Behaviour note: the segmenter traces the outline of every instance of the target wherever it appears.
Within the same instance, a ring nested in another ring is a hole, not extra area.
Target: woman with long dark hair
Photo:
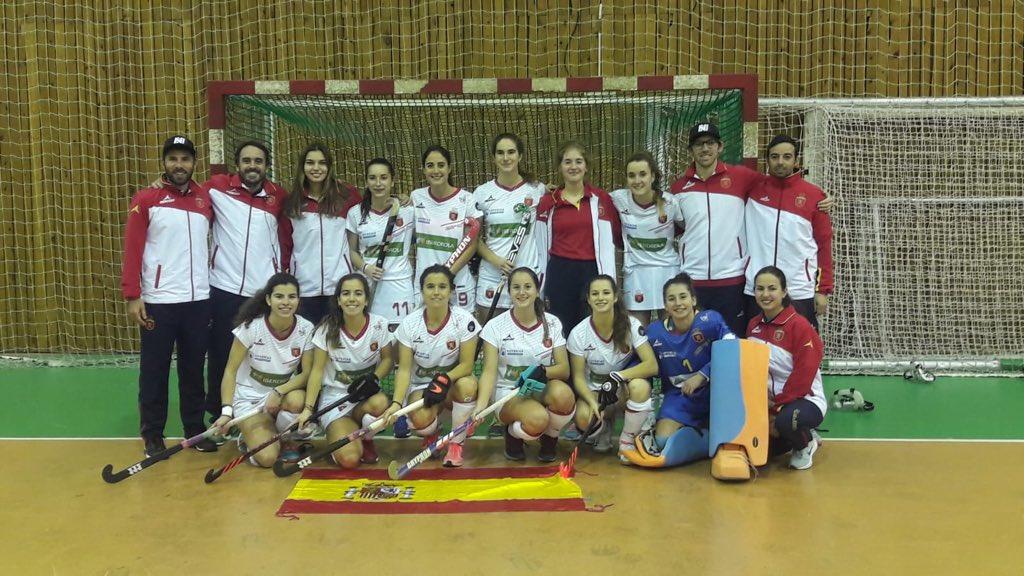
[[[360,202],[360,196],[353,186],[339,184],[336,179],[334,159],[324,144],[314,143],[299,152],[292,189],[284,202],[279,220],[279,234],[283,264],[298,280],[302,289],[299,315],[314,323],[319,322],[326,312],[331,295],[340,277],[352,271],[349,259],[348,239],[345,232],[347,212]]]
[[[299,304],[299,284],[293,275],[278,272],[268,280],[265,286],[243,304],[236,318],[233,341],[221,385],[221,398],[232,400],[222,406],[221,415],[213,425],[222,428],[236,415],[244,415],[257,410],[264,412],[239,423],[241,434],[239,439],[240,451],[245,451],[243,442],[253,446],[262,444],[300,419],[307,420],[313,410],[312,398],[307,398],[305,390],[312,363],[311,347],[312,323],[296,314]],[[280,453],[285,460],[297,460],[300,456],[293,445],[282,447],[276,443],[252,456],[251,464],[263,467],[272,467]]]

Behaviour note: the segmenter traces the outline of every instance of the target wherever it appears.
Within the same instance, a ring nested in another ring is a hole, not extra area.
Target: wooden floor
[[[187,451],[115,486],[105,484],[98,473],[105,462],[120,468],[140,459],[139,441],[1,441],[0,574],[263,574],[444,574],[448,575],[559,574],[843,575],[848,574],[1024,574],[1024,443],[949,443],[825,442],[811,471],[797,472],[784,469],[785,459],[769,464],[753,484],[729,485],[711,479],[707,462],[679,469],[654,471],[623,467],[610,458],[582,454],[577,480],[590,504],[614,504],[604,512],[497,513],[452,515],[307,515],[296,521],[274,516],[297,478],[277,479],[271,473],[245,466],[207,487],[201,479],[206,470],[233,457],[234,449],[210,455]],[[472,442],[468,465],[505,466],[497,441]],[[382,460],[391,455],[412,455],[417,445],[381,439]]]

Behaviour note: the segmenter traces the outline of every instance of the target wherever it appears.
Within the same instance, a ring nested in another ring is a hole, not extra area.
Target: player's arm
[[[570,374],[570,366],[568,356],[565,345],[561,345],[554,348],[552,355],[554,360],[553,364],[545,369],[548,380],[555,379],[565,381],[569,380]]]
[[[374,372],[380,382],[392,372],[394,365],[394,345],[389,343],[381,348],[380,353],[380,358],[377,366]]]
[[[476,354],[475,354],[479,339],[479,336],[475,336],[470,339],[461,343],[459,354],[459,363],[447,373],[452,383],[461,378],[472,375]]]
[[[649,379],[656,375],[658,371],[658,366],[656,357],[651,346],[647,341],[634,348],[634,350],[640,360],[638,364],[617,372],[627,381],[638,378],[643,379]]]
[[[498,352],[495,346],[485,340],[482,341],[483,351],[483,364],[478,384],[478,390],[475,413],[478,413],[488,406],[497,382],[498,362]]]
[[[391,404],[381,417],[386,419],[385,421],[387,425],[393,424],[394,419],[393,414],[402,408],[409,388],[414,361],[413,352],[409,347],[400,343],[398,345],[398,368],[394,380],[394,387]]]
[[[223,375],[221,385],[221,396],[222,408],[221,415],[213,425],[221,428],[221,433],[227,433],[222,427],[231,420],[233,416],[232,406],[238,369],[248,353],[246,346],[236,337],[233,340]]]

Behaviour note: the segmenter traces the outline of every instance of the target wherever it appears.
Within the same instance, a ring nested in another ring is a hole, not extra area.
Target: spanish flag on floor
[[[278,511],[279,516],[314,513],[329,514],[380,514],[463,513],[509,511],[586,511],[580,487],[560,472],[558,467],[543,467],[413,470],[406,479],[391,481],[386,470],[307,469]]]

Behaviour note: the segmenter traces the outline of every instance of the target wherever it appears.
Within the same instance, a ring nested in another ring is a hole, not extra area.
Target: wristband
[[[222,405],[221,416],[226,416],[229,418],[233,418],[233,407],[230,405]]]
[[[315,412],[315,406],[311,406],[307,404],[307,405],[304,406],[304,408],[312,412]]]
[[[271,389],[273,390],[272,391],[282,398],[284,397],[284,394],[281,392],[275,387]]]
[[[403,407],[402,403],[396,400],[391,401],[391,405],[398,405],[400,409],[401,408]]]

